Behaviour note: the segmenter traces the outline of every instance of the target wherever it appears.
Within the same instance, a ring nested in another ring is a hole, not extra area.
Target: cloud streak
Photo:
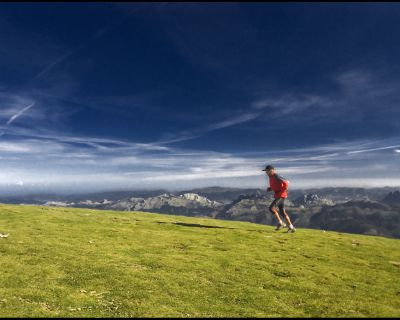
[[[16,113],[10,117],[8,121],[6,123],[5,127],[3,127],[3,131],[1,132],[0,133],[0,137],[2,137],[7,131],[7,130],[13,122],[21,116],[35,105],[35,102],[33,102],[27,106]]]
[[[400,147],[400,144],[397,145],[389,146],[375,148],[369,149],[364,149],[352,151],[347,152],[348,154],[352,154],[368,152],[376,151],[380,150],[393,149]],[[398,150],[395,150],[395,152],[398,152]]]
[[[315,95],[303,94],[298,95],[290,94],[286,94],[281,97],[273,98],[267,98],[254,101],[251,105],[252,108],[258,110],[265,110],[271,112],[275,112],[271,114],[275,116],[280,116],[292,113],[301,113],[314,106],[318,106],[322,107],[326,109],[332,107],[334,104],[332,100],[326,97],[319,96]]]
[[[263,119],[262,116],[268,114],[268,118],[264,118],[264,121],[273,118],[277,119],[291,115],[296,115],[296,121],[308,120],[327,119],[331,121],[346,116],[343,120],[348,120],[353,118],[349,116],[349,110],[357,109],[363,102],[363,95],[358,94],[367,90],[369,97],[381,97],[388,92],[387,85],[383,86],[377,83],[377,79],[371,74],[365,71],[354,70],[350,70],[334,76],[331,78],[343,91],[335,96],[305,93],[287,93],[280,96],[268,97],[257,99],[249,103],[249,107],[244,110],[241,114],[219,121],[191,131],[185,131],[177,134],[172,138],[158,142],[164,144],[174,143],[194,139],[203,136],[208,133],[220,129],[222,129],[257,119]],[[393,87],[392,83],[389,87]]]
[[[3,183],[15,183],[22,180],[26,189],[36,183],[61,188],[61,181],[65,181],[64,189],[68,185],[75,190],[109,190],[117,188],[152,188],[165,187],[186,188],[211,185],[265,187],[265,176],[261,170],[267,163],[274,163],[280,173],[290,180],[292,187],[302,187],[317,179],[319,184],[332,185],[343,179],[349,180],[348,175],[352,176],[355,182],[374,172],[379,178],[395,180],[397,176],[400,181],[400,171],[397,175],[395,167],[388,162],[394,154],[385,152],[389,148],[393,148],[392,140],[364,140],[303,148],[279,150],[257,153],[226,153],[210,151],[186,150],[150,144],[136,143],[117,140],[74,136],[59,136],[48,134],[26,140],[0,143],[0,155],[4,170],[14,174],[4,176]],[[380,167],[375,166],[377,162],[381,163]],[[367,152],[351,152],[363,150]],[[76,186],[79,180],[81,185]],[[358,165],[363,161],[363,166]]]
[[[115,22],[111,22],[107,24],[99,29],[87,40],[82,43],[76,47],[65,53],[56,59],[45,67],[34,76],[30,81],[34,81],[42,77],[51,70],[58,65],[65,61],[70,57],[74,55],[86,47],[105,34],[116,28],[123,23],[139,9],[135,8],[130,10],[121,18]]]
[[[168,144],[185,141],[201,137],[210,132],[221,129],[226,128],[254,120],[255,119],[260,116],[261,112],[255,111],[249,112],[244,112],[238,115],[231,117],[229,117],[223,120],[213,123],[207,125],[190,131],[184,131],[173,135],[173,137],[171,138],[157,141],[156,143],[162,145]]]
[[[32,103],[15,114],[8,120],[6,124],[7,126],[11,125],[12,121],[13,122],[19,117],[34,106],[35,104],[35,102],[32,102]]]

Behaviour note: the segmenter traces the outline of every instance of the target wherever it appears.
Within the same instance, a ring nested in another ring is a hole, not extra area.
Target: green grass
[[[248,223],[134,212],[101,211],[86,209],[0,205],[0,233],[10,233],[9,238],[0,238],[0,317],[313,317],[395,317],[400,315],[400,240],[299,228],[295,234],[287,234],[283,231],[274,232],[273,227]]]

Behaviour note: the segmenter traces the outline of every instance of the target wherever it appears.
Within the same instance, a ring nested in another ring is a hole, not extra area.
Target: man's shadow
[[[161,224],[171,224],[188,227],[207,228],[226,229],[228,229],[235,230],[239,228],[233,228],[227,227],[215,226],[205,225],[192,223],[174,222],[170,222],[156,221],[156,223]],[[262,233],[266,231],[262,230],[252,230],[244,229],[242,230],[249,231],[260,232]]]
[[[157,223],[162,224],[171,224],[188,227],[208,228],[212,228],[227,229],[237,229],[235,228],[224,227],[218,226],[214,226],[191,223],[175,222],[167,222],[157,221]]]

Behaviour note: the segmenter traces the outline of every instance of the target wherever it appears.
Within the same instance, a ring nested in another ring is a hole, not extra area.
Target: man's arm
[[[289,185],[288,181],[284,180],[282,182],[282,191],[286,191],[288,188],[288,183]]]
[[[276,173],[275,178],[280,182],[281,188],[280,193],[282,193],[288,190],[288,187],[289,183],[286,179],[281,176],[277,174]]]

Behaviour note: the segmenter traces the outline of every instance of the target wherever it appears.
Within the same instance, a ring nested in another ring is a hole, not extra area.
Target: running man
[[[272,165],[268,165],[261,171],[265,171],[269,178],[270,187],[267,188],[267,191],[274,191],[274,200],[269,207],[270,212],[273,213],[278,221],[278,224],[275,230],[280,230],[280,229],[288,226],[288,232],[295,232],[296,230],[291,221],[285,209],[284,202],[288,195],[288,188],[289,182],[281,176],[276,173],[274,168]],[[283,222],[279,214],[284,215],[287,225]],[[278,214],[276,207],[280,208]]]

